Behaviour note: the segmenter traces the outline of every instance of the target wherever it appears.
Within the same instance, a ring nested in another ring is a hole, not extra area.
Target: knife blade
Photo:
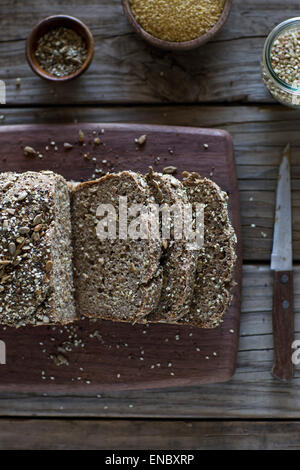
[[[291,180],[290,176],[291,160],[291,152],[289,143],[282,152],[281,161],[279,170],[277,190],[273,242],[273,248],[271,256],[271,269],[274,270],[274,286],[272,318],[273,324],[274,356],[274,362],[272,372],[275,377],[281,380],[288,380],[293,377],[292,346],[294,335],[293,283],[293,266],[292,243],[292,216],[291,193]]]

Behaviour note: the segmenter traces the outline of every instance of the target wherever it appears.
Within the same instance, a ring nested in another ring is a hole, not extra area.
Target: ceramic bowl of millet
[[[79,76],[87,70],[92,61],[94,53],[94,39],[92,34],[88,27],[80,20],[74,17],[66,15],[54,15],[46,18],[42,20],[33,28],[28,37],[26,43],[26,54],[27,60],[30,66],[35,73],[42,78],[54,82],[64,82],[69,81]],[[57,76],[44,69],[36,56],[36,52],[40,38],[52,30],[55,30],[59,28],[65,28],[74,32],[83,39],[86,47],[86,55],[82,64],[73,72],[62,76]]]
[[[157,38],[145,30],[137,20],[131,8],[131,0],[121,0],[126,17],[133,28],[139,36],[151,45],[165,50],[182,51],[194,49],[199,47],[211,40],[222,28],[227,20],[232,7],[232,0],[225,0],[223,10],[218,20],[210,30],[198,37],[194,39],[186,41],[178,42],[169,41]]]

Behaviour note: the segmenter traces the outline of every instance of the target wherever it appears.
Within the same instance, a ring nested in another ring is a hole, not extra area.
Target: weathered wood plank
[[[25,2],[2,2],[0,8],[0,26],[5,35],[0,44],[1,77],[7,84],[7,100],[10,105],[35,103],[50,104],[124,103],[203,102],[273,102],[263,84],[260,75],[260,59],[265,38],[274,25],[286,18],[298,15],[300,5],[294,0],[287,6],[278,0],[271,2],[235,0],[230,18],[220,35],[212,42],[198,50],[182,53],[174,53],[159,51],[148,46],[133,33],[123,14],[120,0],[88,0],[81,4],[76,1],[56,0],[49,3],[32,0]],[[55,86],[46,82],[35,76],[27,64],[24,53],[24,41],[34,24],[42,18],[55,13],[65,13],[77,16],[88,24],[95,36],[96,51],[93,63],[87,74],[73,83]],[[16,89],[15,82],[16,76],[21,78],[21,89]]]
[[[51,395],[27,394],[1,394],[0,403],[0,416],[29,416],[108,417],[133,417],[224,418],[228,419],[239,418],[295,418],[300,419],[300,366],[296,366],[294,379],[288,384],[282,383],[272,377],[271,372],[273,358],[272,325],[271,320],[273,275],[267,266],[253,266],[245,265],[244,272],[243,299],[241,321],[241,330],[237,369],[233,379],[227,383],[194,387],[176,388],[161,390],[129,391],[104,393],[99,396],[92,394],[80,394],[64,396],[60,394]],[[300,339],[300,290],[295,288],[295,339]],[[295,286],[300,286],[300,267],[295,269]]]
[[[267,178],[277,179],[274,171],[279,161],[278,149],[290,142],[293,148],[293,172],[296,168],[296,176],[300,178],[299,161],[300,135],[299,131],[300,111],[288,109],[279,105],[271,106],[233,106],[221,105],[215,106],[189,105],[136,106],[132,104],[128,106],[108,106],[28,107],[9,107],[0,109],[0,113],[4,118],[1,123],[8,124],[52,123],[76,122],[124,122],[190,126],[219,128],[224,129],[231,133],[234,139],[237,163],[247,167],[271,167],[272,173],[268,174]],[[255,174],[252,169],[251,177],[259,178],[259,174]],[[240,177],[248,177],[247,172]]]
[[[293,207],[293,218],[294,254],[295,261],[300,259],[300,137],[299,129],[300,121],[300,112],[286,109],[279,106],[270,107],[266,106],[238,106],[234,107],[220,106],[179,106],[175,108],[171,106],[149,106],[133,107],[75,107],[21,108],[15,109],[9,108],[4,111],[5,118],[3,123],[43,123],[83,121],[97,122],[143,122],[151,124],[188,125],[192,124],[201,127],[220,127],[230,132],[234,140],[237,169],[240,190],[243,239],[243,255],[245,260],[269,260],[272,242],[275,202],[275,190],[277,182],[278,165],[282,148],[290,141],[292,145]]]
[[[120,26],[127,26],[121,31],[125,33],[131,31],[128,24],[120,20],[123,15],[119,0],[88,0],[83,4],[77,0],[52,0],[50,6],[48,2],[41,2],[37,0],[15,1],[3,0],[1,4],[1,15],[0,23],[1,29],[6,28],[6,40],[13,40],[23,38],[22,33],[25,27],[50,14],[58,14],[63,13],[75,16],[75,11],[79,18],[84,19],[95,32],[95,34],[104,36],[109,34],[114,36],[118,33]],[[284,4],[279,0],[272,0],[272,3],[259,0],[235,0],[228,23],[229,27],[225,28],[219,33],[218,40],[254,36],[263,36],[268,28],[282,21],[288,17],[297,16],[299,12],[298,0],[289,0],[288,4]],[[241,17],[246,20],[241,21]]]
[[[192,450],[300,450],[300,422],[251,422],[243,421],[239,422],[223,421],[181,421],[121,420],[50,420],[44,419],[38,420],[0,419],[0,450],[113,450],[167,450],[174,449],[178,451],[187,449]],[[112,457],[112,452],[108,452],[106,457]]]
[[[0,24],[1,30],[6,32],[4,41],[9,41],[25,39],[25,33],[34,23],[51,14],[67,14],[77,16],[88,24],[96,36],[105,37],[128,33],[132,31],[125,19],[120,4],[120,0],[87,0],[83,3],[73,0],[52,0],[51,4],[37,0],[26,0],[26,2],[18,0],[2,0],[0,7],[1,11]],[[267,30],[288,17],[296,17],[299,13],[299,7],[298,0],[289,0],[288,4],[283,4],[282,0],[272,0],[272,2],[257,0],[234,0],[234,4],[226,27],[219,34],[216,40],[236,39],[242,37],[264,36]]]

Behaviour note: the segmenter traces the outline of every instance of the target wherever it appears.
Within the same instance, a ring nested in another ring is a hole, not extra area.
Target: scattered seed
[[[73,148],[73,145],[67,142],[66,142],[62,145],[64,145],[64,149],[69,150]]]
[[[54,356],[53,355],[53,360],[56,366],[67,365],[69,365],[69,362],[67,358],[62,354],[60,353]],[[48,321],[49,322],[45,321],[45,317],[44,316],[43,321],[46,323],[50,322],[48,317]]]
[[[135,139],[135,143],[136,143],[141,146],[145,144],[147,139],[147,135],[141,135],[141,136]]]
[[[79,130],[78,135],[78,139],[79,143],[84,143],[85,139],[84,132],[81,130]]]
[[[168,1],[152,0],[131,0],[130,3],[132,11],[138,22],[147,32],[160,39],[173,42],[180,42],[192,40],[208,32],[216,23],[219,19],[224,7],[224,0],[203,1],[195,0]]]
[[[166,166],[168,167],[164,167],[162,171],[165,174],[176,174],[177,172],[177,167],[173,166]]]
[[[24,155],[27,156],[35,157],[37,156],[37,152],[34,148],[29,146],[25,146],[24,149]]]

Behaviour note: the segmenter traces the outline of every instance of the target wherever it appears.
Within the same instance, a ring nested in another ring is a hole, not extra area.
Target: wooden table
[[[260,76],[260,59],[265,38],[269,31],[282,20],[299,15],[299,4],[294,0],[234,0],[232,14],[224,29],[214,41],[198,50],[184,53],[170,53],[150,48],[133,33],[122,12],[120,0],[54,0],[50,2],[35,0],[0,2],[0,47],[1,79],[5,81],[7,89],[7,105],[1,109],[5,124],[87,121],[92,122],[130,122],[224,128],[233,135],[240,191],[244,258],[243,297],[238,365],[234,378],[229,383],[187,388],[105,393],[100,397],[88,394],[82,396],[6,394],[0,395],[0,449],[28,448],[169,449],[250,449],[300,448],[300,368],[296,369],[294,379],[288,384],[277,382],[271,375],[273,352],[271,316],[272,296],[272,274],[269,267],[273,222],[276,180],[281,149],[290,141],[292,148],[293,200],[293,232],[295,272],[295,309],[296,340],[300,334],[300,113],[275,104],[265,89]],[[43,81],[34,75],[27,64],[24,53],[24,42],[32,26],[41,18],[58,13],[71,14],[86,22],[94,34],[96,49],[94,60],[88,72],[72,84],[56,87]],[[16,77],[21,77],[21,87],[16,87]]]

